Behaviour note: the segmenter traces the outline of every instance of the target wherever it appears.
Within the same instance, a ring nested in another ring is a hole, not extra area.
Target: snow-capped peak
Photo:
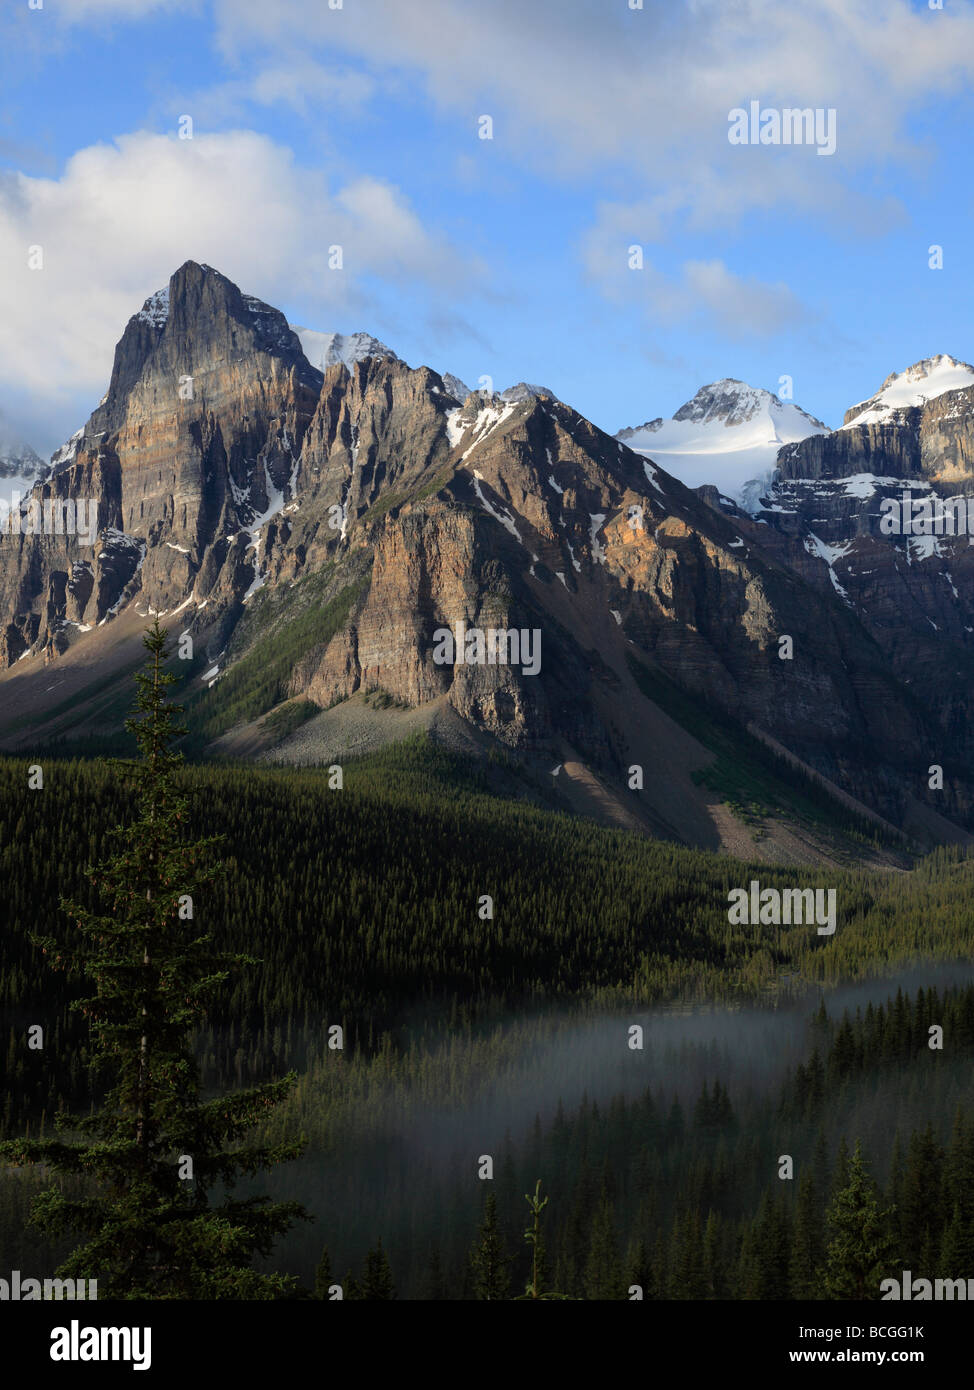
[[[74,461],[85,432],[83,425],[63,444],[52,454],[50,462],[51,470],[55,471]]]
[[[897,410],[919,407],[926,402],[950,391],[974,386],[974,367],[945,354],[939,354],[914,364],[903,372],[890,374],[873,397],[856,405],[846,412],[843,428],[883,422],[891,419]]]
[[[471,389],[460,379],[451,373],[444,373],[441,378],[445,390],[457,400],[464,402],[471,393]]]
[[[146,323],[155,328],[160,328],[167,322],[170,304],[170,296],[169,285],[149,296],[137,316],[138,320]]]
[[[355,363],[370,357],[387,358],[398,362],[398,356],[392,349],[367,333],[358,332],[347,335],[339,333],[323,333],[295,325],[289,325],[299,338],[303,352],[312,366],[323,372],[339,362],[350,368]]]
[[[511,387],[507,388],[500,393],[501,399],[508,403],[518,403],[543,396],[548,396],[555,400],[558,399],[550,388],[526,383],[522,381]]]
[[[774,393],[733,378],[724,378],[703,387],[667,421],[659,417],[632,429],[621,429],[616,437],[691,487],[711,484],[749,510],[755,510],[760,495],[770,484],[781,446],[815,434],[829,433],[828,427],[793,403],[780,400]]]
[[[13,494],[17,493],[21,498],[30,492],[35,482],[47,474],[47,467],[33,448],[18,437],[12,432],[1,412],[0,415],[0,518],[10,510]]]
[[[704,424],[718,422],[727,427],[732,428],[747,422],[760,412],[765,411],[776,413],[790,412],[808,422],[808,433],[823,432],[827,429],[822,423],[797,407],[783,402],[774,394],[762,388],[755,388],[738,379],[724,378],[700,388],[696,395],[675,413],[673,420]]]

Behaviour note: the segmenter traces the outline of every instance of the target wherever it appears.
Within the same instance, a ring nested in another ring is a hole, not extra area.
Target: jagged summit
[[[225,337],[226,320],[231,320],[254,333],[257,347],[263,350],[304,357],[300,342],[281,312],[256,296],[244,293],[227,277],[210,265],[189,260],[183,263],[172,275],[167,285],[151,294],[129,321],[126,331],[146,343],[145,330],[150,329],[147,348],[167,335],[191,333],[204,340]],[[251,344],[249,338],[238,344],[231,333],[231,344],[247,349]]]
[[[842,428],[889,422],[899,410],[917,408],[947,392],[974,386],[974,367],[947,354],[938,354],[915,363],[904,371],[891,373],[874,396],[854,406],[846,412]]]
[[[321,374],[340,362],[348,368],[359,362],[374,358],[397,362],[402,360],[392,348],[368,332],[324,332],[298,324],[288,324],[277,310],[255,296],[241,293],[230,280],[212,266],[190,260],[184,263],[171,278],[169,284],[150,295],[129,323],[144,325],[157,334],[169,324],[173,303],[185,298],[189,286],[202,305],[205,298],[220,299],[220,287],[237,295],[246,312],[278,348],[293,352],[295,338],[307,363]],[[544,396],[559,399],[550,388],[521,381],[499,393],[504,402],[515,403]],[[471,388],[457,376],[446,372],[442,377],[445,390],[462,402],[471,394]],[[212,281],[214,293],[204,296],[203,285]]]
[[[16,435],[0,411],[0,518],[8,511],[14,492],[22,496],[47,472],[46,465],[32,447]]]
[[[301,326],[290,325],[298,337],[304,352],[310,363],[322,373],[339,362],[350,368],[353,364],[371,357],[400,361],[398,355],[388,346],[370,334],[363,332],[357,332],[347,335],[338,332],[324,333]]]
[[[529,399],[547,396],[557,400],[557,396],[550,388],[531,384],[522,381],[500,392],[501,399],[509,403],[518,403]]]
[[[443,373],[441,377],[444,387],[456,400],[464,402],[471,393],[471,388],[464,383],[461,379],[450,373]]]
[[[734,378],[723,378],[703,387],[668,420],[659,417],[635,428],[619,430],[616,438],[659,464],[690,487],[713,485],[752,512],[760,496],[771,481],[780,447],[811,435],[829,433],[826,425],[794,404],[780,400],[776,394]]]
[[[206,705],[206,736],[224,751],[291,740],[264,716],[302,699],[310,717],[292,737],[326,738],[375,690],[431,719],[446,711],[472,735],[558,762],[572,750],[625,798],[624,771],[634,763],[655,765],[673,735],[658,725],[631,662],[653,664],[715,705],[730,709],[883,813],[900,816],[905,796],[919,794],[897,750],[937,744],[890,663],[931,661],[930,718],[957,721],[970,665],[936,662],[943,630],[965,645],[974,616],[967,608],[974,556],[966,537],[945,559],[897,550],[875,531],[864,479],[814,489],[808,481],[849,471],[803,458],[791,493],[755,519],[722,505],[734,482],[786,464],[784,442],[797,434],[807,446],[864,445],[859,431],[834,435],[796,406],[728,377],[705,387],[671,419],[615,440],[549,391],[522,382],[504,392],[464,392],[462,382],[404,362],[369,334],[320,335],[322,373],[282,314],[210,267],[187,261],[124,326],[107,394],[44,482],[53,503],[94,504],[94,544],[75,533],[27,534],[0,548],[0,661],[26,719],[36,721],[38,700],[58,720],[67,692],[53,687],[43,667],[60,657],[81,674],[91,651],[135,652],[143,620],[152,612],[192,633],[199,658],[194,692]],[[659,833],[717,848],[725,841],[699,785],[684,768],[678,805],[668,776],[632,807]],[[500,619],[512,632],[544,632],[543,664],[438,660],[438,631],[496,629]],[[930,420],[927,455],[971,475],[970,424],[964,417]],[[280,652],[276,677],[245,706],[221,701],[237,662],[261,670]],[[802,660],[794,667],[777,659],[779,633],[798,633]],[[875,599],[872,576],[881,565],[888,599],[863,640]],[[874,469],[902,475],[886,430]],[[695,494],[670,474],[717,487],[707,499]],[[846,565],[850,537],[862,531],[861,557]],[[931,635],[915,632],[918,600]],[[877,772],[875,749],[893,750]]]
[[[827,426],[798,407],[782,401],[777,395],[762,388],[756,388],[738,379],[724,378],[700,388],[696,395],[674,414],[673,419],[703,424],[718,421],[730,429],[743,424],[764,410],[782,415],[799,417],[811,426],[810,432],[825,431]]]

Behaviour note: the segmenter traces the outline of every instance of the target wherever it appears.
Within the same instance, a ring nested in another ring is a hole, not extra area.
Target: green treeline
[[[823,1005],[804,1025],[799,1061],[773,1080],[774,1038],[755,1035],[754,1054],[735,1066],[724,1044],[700,1041],[648,1048],[659,1084],[565,1105],[492,1141],[478,1116],[478,1103],[494,1089],[515,1092],[525,1057],[539,1047],[540,1026],[522,1021],[500,1042],[468,1033],[469,1044],[395,1054],[388,1039],[378,1053],[335,1054],[323,1046],[289,1098],[257,1134],[266,1143],[300,1125],[310,1132],[309,1152],[270,1184],[276,1200],[305,1199],[318,1220],[293,1232],[276,1257],[309,1290],[339,1283],[350,1298],[463,1299],[519,1296],[533,1275],[533,1250],[525,1245],[526,1199],[540,1177],[550,1202],[543,1219],[543,1287],[576,1299],[626,1299],[635,1284],[647,1299],[763,1299],[877,1297],[884,1278],[974,1278],[974,985],[904,994],[833,1017]],[[0,1249],[10,1267],[47,1268],[48,1247],[23,1224],[38,1179],[24,1171],[0,1177]],[[479,1180],[479,1162],[486,1149],[494,1159],[493,1181]],[[483,1293],[485,1267],[498,1275],[490,1295]],[[932,1027],[943,1027],[943,1048],[930,1045]],[[619,1049],[626,1051],[624,1014],[619,1019]]]
[[[635,1282],[651,1297],[819,1297],[862,1274],[828,1265],[839,1222],[869,1216],[890,1276],[973,1277],[971,1213],[956,1175],[971,1189],[973,1005],[970,990],[918,991],[845,1018],[818,1013],[799,1064],[769,1082],[765,1058],[749,1078],[726,1068],[721,1050],[687,1044],[648,1088],[599,1089],[598,1101],[575,1096],[533,1126],[513,1120],[507,1138],[477,1128],[478,1107],[515,1079],[557,1013],[566,1036],[586,1021],[627,1018],[647,1006],[717,1000],[731,1009],[774,1005],[770,1018],[824,986],[865,979],[920,962],[970,958],[972,862],[953,850],[936,851],[909,874],[750,866],[544,811],[490,764],[476,766],[419,740],[345,764],[343,789],[330,790],[326,770],[190,765],[175,778],[191,809],[186,837],[224,836],[226,872],[198,906],[216,949],[248,953],[262,962],[233,982],[195,1041],[208,1094],[298,1071],[294,1092],[261,1129],[267,1143],[298,1127],[311,1137],[310,1152],[270,1184],[276,1201],[304,1200],[319,1219],[283,1244],[278,1260],[310,1289],[325,1245],[337,1279],[404,1297],[475,1297],[485,1186],[496,1194],[494,1244],[510,1262],[510,1296],[522,1295],[528,1278],[524,1198],[541,1178],[545,1195],[543,1280],[570,1297],[620,1297]],[[133,820],[133,800],[105,763],[43,760],[44,790],[28,789],[28,760],[0,759],[0,1062],[3,1090],[0,1137],[47,1135],[56,1110],[85,1110],[101,1098],[81,1020],[67,1008],[78,982],[52,975],[28,934],[59,936],[62,896],[95,910],[84,867],[105,857],[110,831]],[[727,922],[727,894],[757,877],[763,886],[836,888],[839,929],[823,938],[811,927],[743,927]],[[0,1177],[0,1265],[30,1269],[59,1255],[23,1226],[37,1179],[24,1170]],[[476,1181],[476,1158],[487,1151],[496,1158],[493,1184]],[[471,1110],[462,1145],[446,1120]],[[927,1047],[932,1025],[944,1026],[944,1052]],[[780,1156],[794,1158],[794,1180],[777,1178]],[[343,1050],[328,1049],[328,1028],[343,1028]],[[28,1029],[43,1027],[44,1047],[28,1047]],[[864,1167],[842,1140],[863,1142]],[[492,918],[477,913],[485,894],[493,900]],[[692,1075],[694,1093],[676,1091]]]
[[[322,1019],[344,1025],[349,1044],[373,1048],[418,1004],[450,1023],[570,999],[598,1007],[620,1002],[775,997],[841,979],[858,979],[917,959],[964,957],[971,944],[969,900],[974,863],[940,850],[909,875],[748,867],[724,858],[606,829],[491,793],[487,771],[419,741],[347,764],[343,790],[329,790],[326,771],[190,766],[178,778],[192,805],[194,832],[226,837],[228,875],[207,900],[208,924],[220,949],[247,950],[263,964],[228,991],[216,1020],[221,1040],[212,1057],[216,1082],[246,1084],[276,1071],[304,1065],[302,1038],[313,1037]],[[132,817],[132,801],[102,762],[47,762],[44,790],[28,790],[27,761],[1,760],[0,765],[0,1014],[4,1096],[0,1136],[85,1099],[89,1084],[84,1033],[67,1012],[71,983],[51,980],[27,933],[54,933],[61,894],[93,907],[83,866],[104,857],[107,831]],[[755,876],[766,886],[836,886],[839,924],[834,938],[819,937],[813,928],[733,926],[727,922],[727,894]],[[25,1048],[25,1029],[42,1023],[48,1044],[40,1053]],[[481,921],[477,905],[484,894],[493,898],[493,919]]]
[[[921,991],[833,1020],[822,1007],[809,1025],[805,1060],[765,1094],[707,1079],[686,1101],[665,1088],[564,1108],[516,1142],[506,1139],[490,1183],[476,1181],[470,1159],[468,1181],[440,1181],[435,1200],[429,1197],[433,1172],[386,1165],[375,1186],[397,1194],[381,1234],[393,1281],[401,1297],[477,1299],[484,1234],[476,1235],[479,1205],[491,1192],[494,1258],[508,1273],[508,1288],[517,1294],[529,1273],[530,1252],[523,1249],[524,1192],[539,1172],[552,1201],[543,1225],[548,1287],[578,1299],[627,1299],[636,1284],[646,1299],[780,1299],[880,1298],[880,1282],[909,1270],[915,1278],[974,1278],[974,987],[943,992]],[[343,1191],[344,1211],[358,1203],[356,1248],[373,1250],[367,1182]],[[720,1060],[703,1045],[669,1060],[672,1075]],[[329,1253],[347,1255],[347,1230],[336,1204],[330,1214]],[[944,1027],[944,1050],[928,1048],[930,1020]],[[350,1297],[389,1297],[363,1293],[357,1265],[352,1261]],[[792,1159],[792,1177],[779,1177],[785,1155]],[[859,1156],[846,1135],[864,1136]]]

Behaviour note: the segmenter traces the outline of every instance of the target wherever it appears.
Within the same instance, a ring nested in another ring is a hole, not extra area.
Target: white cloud
[[[700,260],[688,259],[669,274],[660,270],[644,252],[641,267],[631,265],[630,249],[639,243],[627,236],[622,215],[630,213],[629,229],[640,224],[640,214],[647,215],[644,208],[625,209],[612,205],[603,207],[582,251],[587,272],[614,304],[640,304],[652,324],[713,328],[739,339],[744,336],[769,336],[815,317],[784,282],[769,283],[736,274],[720,259]]]
[[[731,272],[721,260],[687,261],[683,267],[688,305],[711,316],[719,328],[728,333],[769,335],[801,322],[808,312],[787,285],[781,282],[765,283],[753,277],[741,277]]]
[[[188,258],[214,265],[247,291],[276,304],[299,302],[304,316],[327,327],[363,307],[362,276],[439,285],[464,281],[473,271],[440,237],[426,228],[394,185],[360,177],[332,190],[323,174],[298,167],[291,151],[254,132],[239,131],[184,140],[140,132],[76,152],[58,179],[33,178],[21,174],[0,176],[0,262],[5,266],[4,311],[0,318],[0,380],[5,384],[4,406],[25,416],[30,397],[55,401],[83,390],[100,396],[107,384],[114,346],[131,314]],[[329,245],[343,246],[345,270],[328,269]],[[43,248],[43,270],[28,269],[28,247]]]
[[[578,0],[424,0],[421,5],[394,0],[348,0],[341,11],[299,0],[216,0],[219,41],[228,57],[303,62],[308,52],[355,54],[373,71],[415,71],[442,110],[469,126],[473,150],[478,114],[493,114],[495,144],[513,157],[571,177],[609,163],[649,181],[649,188],[677,190],[682,214],[692,222],[716,221],[768,206],[815,208],[830,216],[837,197],[846,213],[862,218],[865,193],[836,194],[837,186],[858,172],[919,159],[922,152],[908,134],[911,115],[934,97],[963,88],[974,76],[974,9],[966,2],[935,11],[900,0],[804,0],[798,5],[769,0],[690,0],[682,6],[648,0],[643,10]],[[758,150],[728,146],[727,113],[752,98],[773,106],[836,107],[838,148],[834,159],[816,159],[814,149]]]
[[[47,0],[46,8],[50,10],[56,19],[76,23],[80,23],[102,19],[139,20],[161,11],[196,10],[200,9],[200,0]]]

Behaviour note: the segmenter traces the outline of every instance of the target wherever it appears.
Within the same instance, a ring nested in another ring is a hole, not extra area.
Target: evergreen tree
[[[904,1267],[925,1278],[935,1278],[936,1257],[932,1248],[944,1225],[945,1215],[943,1191],[944,1181],[944,1152],[934,1135],[932,1127],[928,1125],[925,1131],[912,1133],[908,1146],[905,1171],[898,1186],[901,1205],[897,1212],[900,1241],[900,1252]]]
[[[847,1300],[874,1300],[880,1297],[880,1282],[889,1275],[894,1262],[894,1244],[889,1211],[880,1211],[876,1186],[869,1175],[862,1154],[861,1143],[857,1142],[854,1154],[848,1165],[848,1181],[829,1204],[828,1219],[832,1235],[827,1248],[824,1286],[828,1298]]]
[[[362,1282],[356,1292],[357,1297],[364,1300],[394,1300],[396,1296],[390,1264],[380,1237],[375,1248],[368,1251]]]
[[[630,1297],[627,1291],[633,1286],[638,1286],[642,1291],[644,1302],[656,1298],[656,1282],[650,1258],[644,1240],[640,1239],[631,1249],[629,1254],[626,1298]]]
[[[617,1246],[613,1209],[607,1193],[603,1192],[592,1223],[590,1246],[585,1269],[584,1285],[586,1300],[618,1300],[627,1297]]]
[[[329,1252],[324,1247],[316,1271],[313,1297],[318,1300],[331,1300],[329,1291],[334,1282],[332,1275]]]
[[[817,1299],[822,1297],[821,1268],[825,1253],[822,1235],[820,1204],[813,1175],[806,1172],[799,1181],[790,1268],[791,1296],[796,1299]]]
[[[783,1193],[766,1191],[762,1199],[756,1222],[753,1253],[754,1297],[762,1301],[785,1299],[789,1297],[790,1285],[789,1265],[791,1256],[791,1234],[787,1207]]]
[[[945,1191],[950,1213],[950,1221],[944,1237],[948,1247],[942,1255],[941,1266],[948,1256],[959,1264],[956,1273],[944,1274],[944,1277],[974,1277],[974,1127],[968,1114],[959,1109],[956,1114],[945,1166]]]
[[[735,1273],[735,1288],[734,1297],[746,1301],[760,1299],[760,1272],[757,1254],[757,1227],[755,1222],[746,1220],[743,1224]]]
[[[951,1219],[945,1230],[941,1249],[938,1276],[947,1279],[974,1279],[974,1224],[959,1204],[954,1206]]]
[[[840,1140],[837,1153],[835,1166],[832,1173],[830,1194],[830,1198],[834,1198],[848,1186],[850,1171],[850,1164],[848,1144],[844,1135]]]
[[[478,1234],[478,1240],[470,1255],[470,1262],[474,1278],[474,1297],[481,1301],[504,1300],[510,1297],[510,1269],[511,1257],[506,1253],[497,1218],[495,1194],[488,1192],[485,1199],[483,1217]]]
[[[54,1239],[75,1231],[85,1238],[57,1270],[61,1278],[97,1278],[102,1298],[276,1298],[294,1292],[293,1278],[256,1273],[251,1264],[305,1211],[295,1202],[272,1203],[262,1196],[233,1197],[235,1183],[300,1154],[304,1141],[246,1147],[243,1136],[290,1092],[294,1077],[204,1102],[189,1038],[233,969],[258,963],[247,956],[215,952],[209,933],[194,922],[201,890],[219,874],[218,840],[186,840],[187,803],[175,780],[182,758],[171,746],[184,731],[167,689],[177,678],[165,670],[166,636],[157,619],[144,636],[147,669],[137,675],[136,717],[126,721],[142,757],[118,766],[135,778],[139,811],[131,825],[116,827],[117,853],[87,871],[103,910],[61,901],[77,929],[65,942],[46,936],[36,940],[55,968],[86,977],[93,992],[73,1005],[89,1023],[92,1056],[109,1083],[101,1108],[86,1116],[58,1114],[56,1139],[13,1140],[0,1144],[0,1158],[90,1180],[82,1197],[53,1184],[35,1201],[31,1218]]]
[[[706,1297],[707,1288],[704,1262],[703,1239],[699,1211],[695,1208],[677,1217],[674,1223],[671,1239],[669,1267],[670,1275],[669,1289],[671,1298],[681,1300],[698,1300]]]
[[[703,1265],[705,1296],[710,1299],[721,1300],[727,1297],[727,1270],[723,1244],[723,1223],[719,1215],[711,1210],[708,1215],[704,1230],[703,1247]]]

